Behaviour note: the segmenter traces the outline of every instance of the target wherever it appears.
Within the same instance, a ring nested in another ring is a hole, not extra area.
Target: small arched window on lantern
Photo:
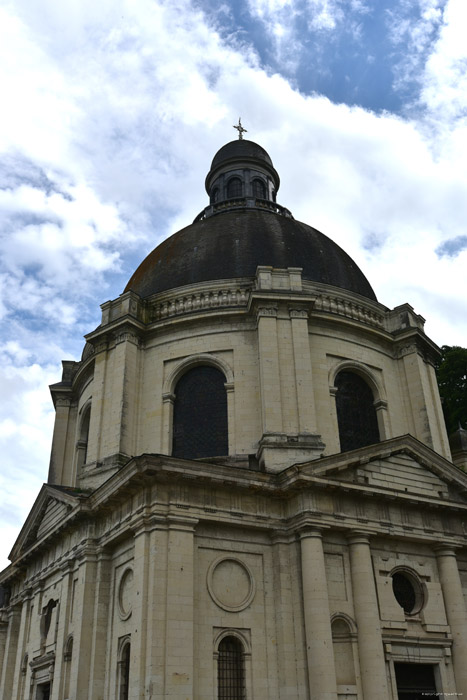
[[[374,400],[373,391],[364,379],[355,372],[347,370],[341,370],[335,378],[336,396],[336,405],[340,445],[342,452],[360,448],[380,441],[380,436]]]
[[[266,188],[264,182],[258,178],[254,178],[252,182],[252,193],[254,198],[261,199],[266,199]]]
[[[235,198],[239,198],[243,196],[243,187],[241,179],[237,177],[233,177],[228,181],[227,188],[227,198],[230,199]]]
[[[242,643],[236,636],[231,635],[223,638],[219,644],[217,664],[218,670],[218,700],[245,700],[246,696],[245,678],[244,647]]]
[[[215,367],[208,365],[200,365],[191,368],[182,375],[175,386],[175,399],[174,403],[172,456],[190,459],[224,456],[228,456],[228,428],[226,379],[223,373]]]

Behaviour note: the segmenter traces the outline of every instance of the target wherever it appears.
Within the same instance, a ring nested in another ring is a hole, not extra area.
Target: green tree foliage
[[[443,409],[448,434],[451,434],[457,430],[460,423],[463,428],[467,428],[467,348],[456,346],[447,346],[443,345],[441,348],[442,355],[437,365],[436,369]]]

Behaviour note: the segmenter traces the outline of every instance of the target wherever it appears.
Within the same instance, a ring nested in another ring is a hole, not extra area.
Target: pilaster
[[[151,541],[153,536],[149,523],[142,522],[135,532],[134,539],[134,576],[133,583],[135,592],[132,609],[131,655],[130,664],[130,692],[129,697],[135,700],[145,696],[145,692],[148,658],[147,642],[149,627],[151,623],[151,613],[154,581],[150,580],[151,559],[152,551]]]
[[[280,384],[280,367],[277,328],[277,307],[270,304],[265,304],[257,309],[258,341],[262,411],[263,434],[280,434],[282,430],[282,406]]]
[[[74,430],[70,429],[70,415],[72,402],[71,389],[58,392],[54,392],[55,413],[55,418],[48,478],[48,483],[68,486],[73,485],[72,480],[72,467],[71,460],[66,470],[66,461],[67,445],[70,431],[73,434],[70,439],[74,438]]]
[[[15,661],[21,618],[22,605],[13,605],[8,612],[8,629],[5,646],[2,673],[0,681],[0,697],[6,699],[12,697],[13,686],[15,666]]]

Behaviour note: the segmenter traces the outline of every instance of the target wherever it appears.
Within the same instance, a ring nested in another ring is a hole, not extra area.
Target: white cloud
[[[46,477],[53,414],[46,384],[59,379],[59,360],[80,354],[83,334],[98,323],[99,303],[119,294],[140,258],[164,236],[188,224],[206,203],[202,183],[216,149],[235,136],[232,127],[240,114],[251,138],[269,150],[282,181],[278,199],[298,217],[330,235],[358,261],[383,303],[392,306],[407,301],[428,319],[427,327],[438,342],[467,345],[467,332],[457,322],[466,312],[465,274],[466,252],[439,258],[435,252],[444,242],[466,235],[467,208],[466,133],[456,107],[463,97],[455,92],[461,49],[447,31],[460,19],[459,5],[452,0],[443,15],[444,26],[426,64],[424,99],[432,114],[443,111],[436,101],[439,93],[453,116],[434,132],[424,120],[412,120],[332,103],[324,97],[305,97],[281,76],[260,69],[254,48],[222,41],[205,16],[188,1],[111,0],[30,3],[25,1],[1,9],[3,34],[0,46],[10,60],[0,77],[5,108],[0,113],[0,141],[7,156],[8,172],[0,173],[0,212],[2,227],[0,283],[5,342],[1,359],[4,405],[0,418],[3,452],[11,460],[2,480],[9,508],[4,517],[19,524],[25,513],[14,503],[27,501]],[[273,0],[250,5],[264,20],[277,13],[277,38],[294,43],[285,18],[299,6],[291,0]],[[342,3],[307,3],[328,32],[339,20]],[[437,6],[426,4],[427,24],[437,22]],[[366,4],[352,2],[356,12],[366,12]]]

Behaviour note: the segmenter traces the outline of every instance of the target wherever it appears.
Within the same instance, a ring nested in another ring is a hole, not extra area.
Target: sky
[[[277,201],[291,210],[295,218],[320,229],[344,248],[364,270],[380,302],[391,308],[408,301],[426,320],[426,332],[438,344],[467,346],[467,41],[467,2],[461,0],[97,0],[2,0],[0,7],[0,359],[0,443],[2,458],[0,473],[0,568],[7,564],[7,556],[47,475],[54,416],[48,385],[60,380],[62,359],[80,359],[84,335],[100,323],[100,303],[118,297],[139,262],[163,239],[191,222],[207,203],[204,179],[216,150],[237,136],[232,127],[241,116],[248,138],[265,147],[282,179]]]

